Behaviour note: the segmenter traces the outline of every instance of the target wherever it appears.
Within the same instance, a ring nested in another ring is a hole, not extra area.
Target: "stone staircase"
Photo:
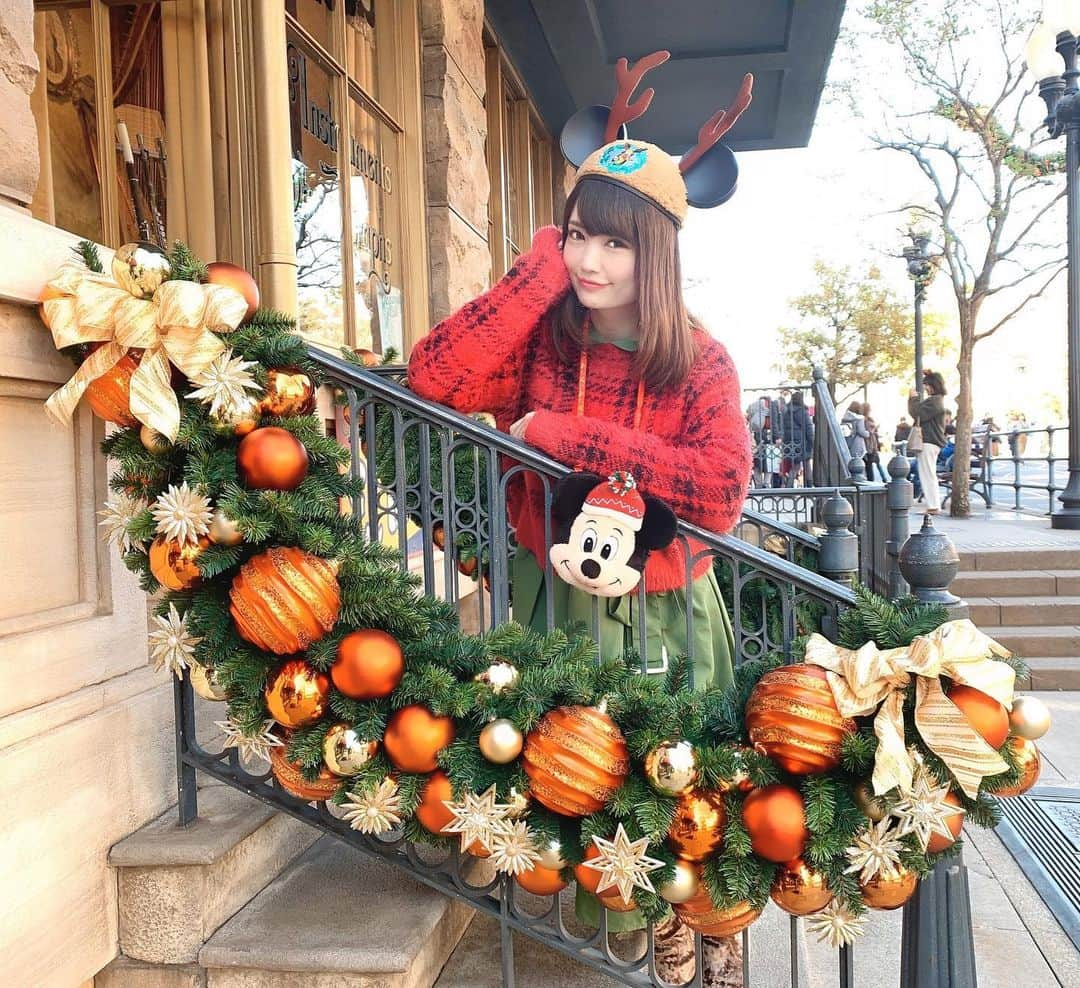
[[[1035,547],[1017,548],[969,548],[960,550],[960,572],[949,589],[969,603],[972,620],[989,635],[1024,659],[1030,667],[1030,682],[1023,684],[1024,688],[1042,690],[1080,690],[1080,548]]]

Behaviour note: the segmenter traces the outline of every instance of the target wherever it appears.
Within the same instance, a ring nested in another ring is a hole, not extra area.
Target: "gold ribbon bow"
[[[1005,771],[1009,766],[975,730],[963,714],[944,693],[938,676],[944,675],[987,694],[1008,708],[1012,704],[1015,673],[1010,665],[989,656],[1008,656],[1009,652],[966,619],[947,622],[928,635],[917,637],[909,647],[881,650],[871,641],[858,650],[843,649],[816,634],[808,640],[805,661],[823,667],[840,712],[846,716],[866,716],[877,710],[873,726],[879,742],[872,779],[874,794],[882,794],[898,785],[903,793],[911,789],[915,764],[905,745],[903,712],[904,690],[916,676],[915,723],[926,745],[944,761],[965,793],[974,799],[982,778]]]
[[[70,423],[76,407],[87,387],[121,360],[130,348],[144,351],[131,380],[129,407],[134,418],[172,440],[176,438],[180,420],[179,403],[171,385],[170,362],[188,377],[198,376],[227,348],[215,333],[229,333],[239,325],[248,308],[243,296],[232,288],[177,280],[163,282],[150,301],[134,297],[105,275],[89,272],[73,261],[64,264],[47,286],[55,296],[44,302],[45,318],[57,348],[94,342],[105,344],[88,356],[72,378],[47,399],[46,412],[62,425]]]

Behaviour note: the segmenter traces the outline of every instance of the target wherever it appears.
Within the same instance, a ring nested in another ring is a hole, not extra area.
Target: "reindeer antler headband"
[[[564,127],[560,141],[564,156],[578,168],[577,182],[589,177],[616,184],[656,205],[681,227],[689,205],[707,209],[727,201],[735,191],[739,171],[732,150],[720,141],[752,101],[753,75],[745,74],[738,93],[731,105],[718,111],[700,128],[697,143],[676,163],[660,147],[627,137],[626,124],[644,115],[656,93],[649,87],[631,102],[632,95],[646,73],[667,61],[671,53],[659,50],[638,60],[631,69],[626,58],[620,58],[616,65],[617,94],[611,107],[591,106],[576,113]]]

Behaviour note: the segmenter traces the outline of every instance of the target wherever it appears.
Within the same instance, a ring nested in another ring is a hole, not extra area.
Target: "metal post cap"
[[[926,514],[920,531],[910,536],[901,549],[899,555],[899,565],[901,572],[911,588],[912,594],[921,601],[948,604],[958,603],[959,599],[949,592],[947,588],[957,574],[959,567],[959,556],[955,547],[947,535],[935,529],[931,515]]]

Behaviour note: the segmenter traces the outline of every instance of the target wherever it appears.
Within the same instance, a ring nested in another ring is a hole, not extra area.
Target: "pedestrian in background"
[[[784,455],[781,466],[781,472],[785,487],[793,487],[803,472],[805,463],[812,457],[814,438],[814,426],[806,408],[802,391],[796,390],[791,393],[789,402],[783,414]]]
[[[862,412],[862,405],[857,401],[852,401],[841,420],[841,431],[847,443],[850,459],[856,459],[863,460],[867,451],[866,441],[869,435]]]
[[[918,455],[918,472],[926,509],[928,514],[936,514],[940,511],[941,499],[936,467],[939,453],[946,443],[945,429],[947,413],[944,400],[946,394],[944,380],[940,372],[926,371],[924,375],[924,387],[927,393],[921,401],[913,390],[908,399],[908,410],[922,430],[923,441],[921,450]]]
[[[866,446],[866,452],[864,458],[867,480],[875,480],[875,469],[882,482],[889,482],[880,463],[880,438],[877,424],[871,415],[871,408],[869,403],[863,403],[862,410],[865,427],[867,431]]]

